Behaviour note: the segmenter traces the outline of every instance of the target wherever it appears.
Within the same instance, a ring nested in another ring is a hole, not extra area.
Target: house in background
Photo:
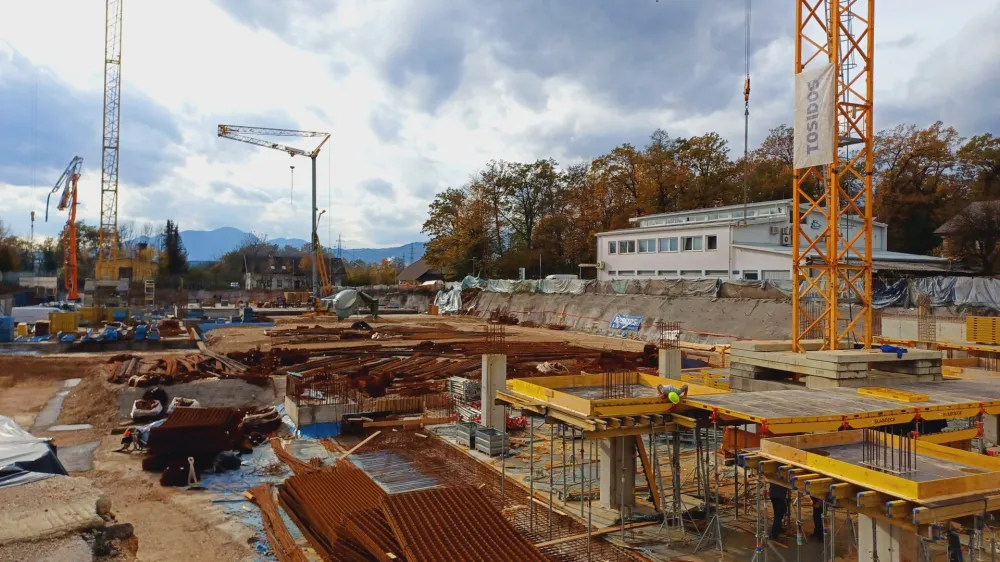
[[[259,256],[244,256],[245,272],[244,289],[249,290],[274,290],[291,291],[312,289],[312,280],[311,253],[299,250],[293,251],[282,250]],[[331,283],[336,286],[343,286],[346,275],[346,268],[342,259],[326,257],[326,264]]]
[[[442,280],[443,276],[439,270],[434,269],[421,258],[403,269],[397,276],[397,283],[420,284],[430,281],[435,281]]]
[[[996,239],[1000,232],[1000,200],[973,202],[934,231],[942,240],[941,248],[943,257],[958,261],[990,262],[988,263],[966,263],[970,268],[983,270],[988,273],[994,270],[993,265],[997,259]],[[983,251],[984,244],[995,246],[989,251]],[[967,246],[962,248],[963,243]]]
[[[755,280],[790,280],[792,273],[792,236],[796,230],[792,222],[792,199],[720,207],[651,215],[629,219],[636,227],[597,234],[597,279],[602,281],[626,278],[654,279],[709,278]],[[887,251],[887,224],[873,222],[873,267],[876,271],[936,274],[949,271],[949,261],[944,258]],[[817,211],[801,217],[806,230],[817,235],[825,228],[824,217]],[[861,218],[850,217],[843,220],[839,228],[848,235],[862,226]],[[801,211],[806,212],[809,206],[804,205]]]

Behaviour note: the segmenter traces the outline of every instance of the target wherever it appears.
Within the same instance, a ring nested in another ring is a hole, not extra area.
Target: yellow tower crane
[[[804,352],[802,341],[820,333],[826,349],[838,349],[843,342],[859,343],[869,348],[872,341],[872,222],[874,0],[796,0],[794,159],[793,214],[793,348]],[[841,305],[850,306],[846,315]]]

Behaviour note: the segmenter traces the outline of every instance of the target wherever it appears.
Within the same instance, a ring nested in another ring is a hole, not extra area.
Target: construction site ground
[[[134,553],[125,547],[117,559],[150,561],[274,559],[257,547],[265,537],[259,526],[247,523],[257,509],[243,506],[244,513],[236,513],[213,493],[161,486],[155,473],[143,471],[139,456],[117,452],[123,429],[129,425],[128,411],[139,390],[108,382],[107,363],[113,353],[0,356],[0,415],[9,416],[37,436],[52,438],[73,477],[83,478],[100,494],[110,500],[116,520],[135,526]],[[653,560],[750,560],[754,546],[754,515],[741,512],[738,521],[732,504],[723,507],[726,549],[723,557],[710,546],[692,555],[697,536],[672,537],[656,525],[628,530],[629,544],[642,544],[642,552]],[[281,403],[285,393],[285,376],[274,376],[264,387],[236,379],[204,379],[164,387],[172,395],[196,398],[202,406],[255,407]],[[506,326],[506,343],[561,342],[595,350],[641,352],[646,342],[540,327]],[[288,347],[303,349],[331,349],[360,345],[358,339],[315,343],[277,343],[264,328],[225,328],[208,332],[207,347],[217,353]],[[52,552],[75,552],[81,548],[77,531],[26,542],[12,536],[0,548],[0,560],[76,560]],[[392,315],[377,320],[364,319],[377,330],[389,325],[457,332],[434,343],[462,340],[462,333],[483,330],[482,318],[415,315]],[[274,330],[304,326],[345,327],[355,320],[340,322],[328,316],[279,317]],[[507,460],[508,477],[523,483],[527,472],[527,454],[524,450]],[[287,448],[306,462],[324,449],[302,440]],[[594,529],[614,524],[619,514],[595,507],[593,514]],[[555,500],[555,508],[579,518],[580,502]],[[536,443],[536,466],[547,461],[549,443]],[[357,437],[340,437],[335,448],[345,451],[360,441]],[[536,498],[547,501],[547,481],[536,484]],[[383,345],[414,345],[414,340],[393,339],[377,342]],[[478,453],[470,453],[499,470],[500,462]],[[693,453],[682,460],[682,470],[693,472]],[[637,511],[652,509],[641,492]],[[450,426],[434,428],[450,441]],[[525,431],[509,434],[524,443]],[[171,352],[172,357],[189,357],[191,352]],[[787,535],[779,542],[794,545],[794,538]],[[0,515],[9,506],[0,496]],[[53,491],[52,502],[66,501]],[[164,357],[165,352],[148,352],[150,356]],[[640,468],[636,483],[643,482]],[[45,485],[37,487],[44,497]],[[807,532],[812,525],[806,515]],[[309,546],[298,536],[300,546]],[[535,429],[539,436],[548,430]]]

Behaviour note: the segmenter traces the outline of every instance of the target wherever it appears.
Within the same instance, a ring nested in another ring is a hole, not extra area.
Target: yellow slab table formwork
[[[929,420],[972,418],[987,414],[1000,415],[1000,386],[989,381],[973,380],[954,380],[937,382],[911,383],[894,386],[893,391],[929,397],[925,402],[904,402],[897,399],[867,395],[854,388],[834,388],[823,390],[780,390],[730,394],[691,396],[683,403],[687,406],[712,412],[725,422],[748,422],[758,424],[762,434],[780,435],[823,432],[908,423],[918,419]]]
[[[963,451],[920,440],[910,441],[918,458],[915,471],[896,474],[879,470],[853,461],[851,455],[842,453],[859,446],[863,438],[862,430],[836,432],[762,439],[760,450],[740,455],[737,464],[757,473],[766,480],[815,497],[820,497],[840,507],[879,519],[908,530],[923,533],[928,525],[944,523],[958,518],[1000,511],[1000,459]],[[893,446],[899,446],[902,437],[879,433],[876,438]]]
[[[626,435],[635,435],[672,429],[670,412],[684,408],[683,403],[675,405],[655,392],[658,385],[682,386],[687,383],[689,390],[688,397],[727,394],[725,390],[635,372],[626,374],[634,377],[634,391],[629,397],[613,398],[599,398],[602,388],[609,374],[587,374],[507,380],[507,389],[497,393],[497,400],[521,409],[546,416],[583,430],[586,438],[605,438]]]

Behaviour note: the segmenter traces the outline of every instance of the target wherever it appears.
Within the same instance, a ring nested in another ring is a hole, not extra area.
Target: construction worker
[[[658,385],[657,389],[661,398],[667,399],[674,404],[678,404],[681,400],[685,399],[688,393],[688,385],[685,385],[678,387],[671,385]]]
[[[774,483],[770,483],[768,493],[772,506],[774,518],[770,534],[771,540],[776,540],[779,534],[784,531],[783,524],[785,518],[788,511],[787,501],[788,497],[788,491],[783,487]]]
[[[812,496],[810,496],[813,506],[813,514],[812,516],[814,524],[814,530],[812,536],[816,539],[822,541],[824,537],[823,508],[823,500]]]

